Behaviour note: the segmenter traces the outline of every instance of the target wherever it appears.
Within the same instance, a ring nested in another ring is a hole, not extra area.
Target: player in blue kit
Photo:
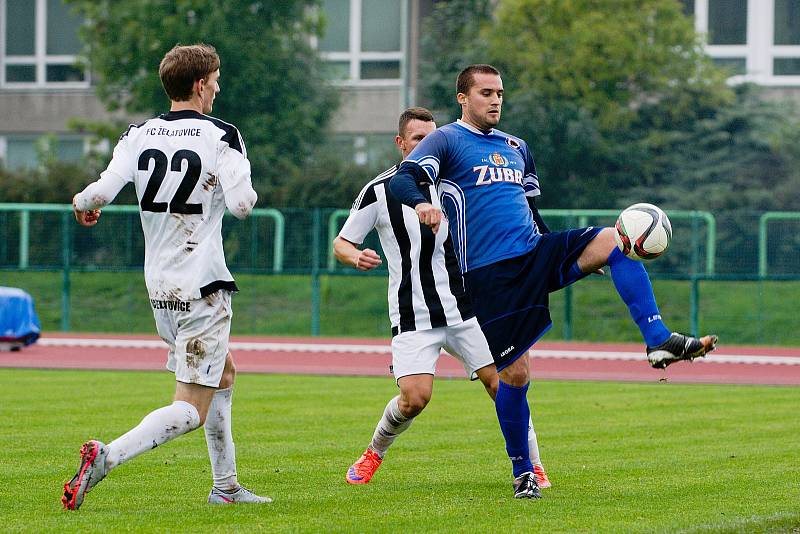
[[[529,360],[525,356],[530,347],[552,326],[549,310],[549,293],[563,288],[608,265],[616,288],[641,331],[647,346],[648,361],[654,368],[663,368],[677,361],[698,358],[715,348],[717,337],[713,335],[697,338],[672,332],[663,324],[644,265],[624,256],[615,245],[612,228],[590,227],[550,233],[536,207],[535,198],[540,192],[534,161],[525,141],[494,128],[500,120],[504,89],[499,72],[492,65],[469,65],[457,78],[457,100],[462,109],[462,119],[437,129],[420,142],[409,155],[390,182],[390,190],[401,202],[414,208],[421,222],[437,231],[444,210],[462,273],[478,320],[487,339],[500,376],[496,399],[497,415],[513,467],[515,498],[532,498],[537,491],[527,448],[527,422],[531,413],[526,398],[530,379]],[[436,208],[420,193],[419,184],[435,183],[443,209]]]

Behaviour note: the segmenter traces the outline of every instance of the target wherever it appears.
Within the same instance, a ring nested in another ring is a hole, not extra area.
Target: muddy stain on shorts
[[[197,369],[206,354],[206,348],[204,343],[200,339],[192,338],[187,342],[186,349],[186,362],[188,367],[195,369]]]

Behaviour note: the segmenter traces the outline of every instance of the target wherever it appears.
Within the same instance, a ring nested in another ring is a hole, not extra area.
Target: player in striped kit
[[[441,127],[421,141],[403,163],[390,182],[391,191],[403,204],[415,208],[420,221],[439,232],[444,209],[464,280],[501,377],[495,403],[515,479],[513,483],[515,498],[534,498],[538,492],[528,451],[525,429],[529,411],[527,397],[530,375],[527,351],[551,326],[548,293],[564,288],[608,264],[614,284],[645,339],[648,359],[653,367],[662,368],[675,362],[700,357],[715,348],[717,336],[694,337],[672,332],[663,324],[644,265],[625,257],[614,244],[613,229],[592,227],[549,233],[534,203],[540,192],[534,161],[525,141],[494,128],[500,120],[504,91],[501,77],[496,68],[486,64],[468,66],[457,78],[457,98],[462,110],[461,120]],[[419,192],[418,183],[435,183],[441,201],[439,206]]]
[[[400,391],[387,405],[367,449],[346,474],[346,482],[353,484],[367,484],[380,465],[388,449],[398,435],[407,429],[415,417],[421,413],[431,398],[436,366],[442,347],[461,360],[470,379],[479,379],[493,399],[498,385],[498,375],[485,338],[474,316],[469,298],[466,294],[451,240],[446,229],[435,234],[419,221],[413,209],[403,205],[388,192],[388,183],[398,168],[393,166],[367,184],[354,202],[351,213],[333,244],[335,254],[340,261],[363,271],[371,270],[383,262],[374,250],[357,248],[373,228],[377,230],[389,266],[389,313],[392,326],[392,366]],[[433,116],[425,108],[410,108],[401,115],[395,141],[405,159],[417,144],[436,127]],[[529,416],[527,434],[531,461],[540,486],[549,487],[550,483],[540,461],[536,434]],[[429,202],[439,205],[433,185],[428,184],[421,187]]]
[[[135,428],[107,444],[92,439],[82,445],[79,471],[64,486],[63,504],[66,509],[79,509],[87,492],[119,465],[204,424],[214,480],[208,503],[271,502],[270,498],[257,496],[238,483],[231,427],[231,407],[235,368],[228,346],[232,314],[231,294],[238,289],[225,263],[221,233],[222,219],[226,208],[240,220],[249,215],[258,197],[251,185],[250,166],[239,131],[232,125],[209,116],[218,90],[220,60],[214,48],[207,45],[176,46],[164,56],[158,72],[172,106],[169,112],[128,129],[119,140],[106,172],[72,200],[76,219],[83,227],[97,224],[101,208],[110,203],[126,184],[133,181],[139,201],[141,221],[145,240],[145,279],[159,335],[169,346],[167,368],[176,374],[175,402],[149,413]]]

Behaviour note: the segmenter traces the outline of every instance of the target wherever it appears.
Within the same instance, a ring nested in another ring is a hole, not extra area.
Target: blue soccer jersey
[[[443,210],[446,215],[462,272],[521,255],[533,249],[541,235],[535,223],[525,196],[537,196],[540,192],[534,162],[526,143],[520,139],[495,129],[485,133],[459,120],[437,129],[422,140],[404,162],[404,167],[418,166],[436,186]],[[415,168],[417,176],[423,174]]]

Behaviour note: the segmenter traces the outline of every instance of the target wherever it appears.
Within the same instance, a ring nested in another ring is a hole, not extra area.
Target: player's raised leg
[[[664,368],[675,362],[704,356],[716,347],[717,335],[709,335],[698,338],[670,331],[665,325],[657,305],[649,277],[642,263],[626,257],[615,245],[612,228],[603,228],[583,251],[572,269],[579,271],[578,276],[584,275],[606,265],[610,266],[611,276],[617,291],[627,306],[634,321],[639,328],[647,346],[648,361],[654,368]]]
[[[273,501],[270,497],[261,497],[241,485],[238,481],[237,475],[235,446],[232,435],[232,393],[235,380],[236,370],[231,354],[228,353],[219,389],[213,395],[204,426],[205,433],[212,470],[213,482],[212,488],[207,501],[212,504],[257,503],[268,503]]]
[[[433,374],[421,374],[404,376],[398,379],[400,394],[389,401],[380,420],[377,425],[370,443],[362,455],[348,470],[346,476],[346,481],[351,484],[365,484],[369,482],[381,464],[385,455],[389,448],[400,434],[409,428],[415,417],[421,413],[430,400],[432,394]]]

